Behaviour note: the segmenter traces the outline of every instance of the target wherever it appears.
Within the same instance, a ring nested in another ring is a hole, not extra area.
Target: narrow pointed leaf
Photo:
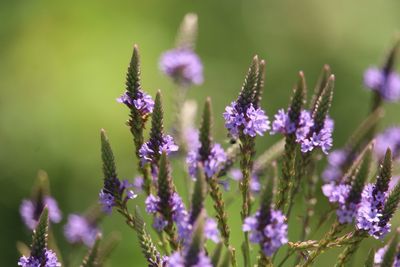
[[[392,267],[396,256],[398,243],[398,235],[397,232],[391,241],[388,248],[385,253],[383,257],[382,263],[381,263],[380,267]]]
[[[206,177],[205,179],[204,171],[201,164],[198,164],[197,173],[197,178],[195,182],[194,189],[192,197],[191,207],[190,222],[193,223],[195,222],[203,209],[207,190]]]
[[[375,250],[374,249],[370,249],[368,256],[365,262],[364,267],[373,267],[374,265]]]
[[[200,142],[200,148],[199,153],[202,161],[203,161],[207,160],[211,152],[212,140],[211,131],[213,122],[211,106],[211,99],[207,98],[204,108],[200,130],[200,136],[199,134]]]

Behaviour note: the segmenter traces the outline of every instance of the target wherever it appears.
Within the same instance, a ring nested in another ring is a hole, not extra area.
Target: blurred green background
[[[387,48],[392,44],[393,37],[400,26],[400,1],[353,1],[339,0],[335,1],[307,0],[302,1],[222,0],[186,1],[181,0],[115,1],[92,0],[82,1],[19,0],[11,1],[1,0],[0,5],[0,206],[1,211],[0,232],[0,250],[1,266],[15,266],[18,254],[14,246],[17,240],[30,241],[30,234],[22,224],[18,210],[22,198],[28,197],[38,169],[44,169],[49,173],[52,191],[65,215],[71,212],[81,212],[96,200],[102,181],[99,151],[99,130],[104,127],[108,132],[114,148],[121,177],[131,178],[136,174],[130,133],[124,123],[127,118],[127,109],[114,100],[124,91],[125,74],[134,43],[138,43],[141,49],[144,88],[153,95],[158,87],[163,90],[168,125],[173,118],[172,109],[174,85],[158,71],[158,60],[161,53],[173,46],[176,30],[185,13],[194,11],[199,17],[199,36],[197,50],[205,65],[205,84],[191,90],[188,97],[202,101],[207,96],[212,96],[216,121],[215,135],[220,142],[226,137],[221,114],[224,108],[237,94],[252,56],[256,53],[267,60],[267,78],[263,106],[271,117],[279,108],[287,105],[290,92],[299,70],[304,71],[311,89],[323,64],[329,62],[337,78],[332,117],[336,120],[335,147],[340,147],[367,112],[371,94],[362,88],[362,72],[370,64],[380,64]],[[109,261],[109,266],[145,266],[134,233],[124,225],[122,218],[115,214],[104,221],[104,232],[108,233],[113,229],[122,233],[123,239]],[[236,248],[242,238],[237,205],[232,205],[229,211]],[[54,226],[64,255],[75,251],[79,258],[83,251],[69,246],[62,237],[62,224]],[[400,114],[397,104],[387,105],[387,113],[382,127],[396,123]],[[338,251],[332,251],[321,257],[316,266],[331,265]],[[360,266],[369,245],[366,241],[354,260],[354,266]],[[274,142],[276,137],[267,136],[258,140],[260,152]],[[176,169],[176,180],[185,178]],[[291,239],[297,238],[295,229]]]

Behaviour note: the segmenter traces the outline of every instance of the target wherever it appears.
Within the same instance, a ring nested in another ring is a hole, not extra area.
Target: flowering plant
[[[222,114],[230,141],[229,145],[215,142],[212,135],[213,119],[211,98],[206,99],[198,130],[194,126],[195,105],[185,97],[191,86],[203,83],[203,65],[194,48],[197,26],[197,16],[189,13],[183,21],[178,35],[176,47],[161,56],[160,68],[177,86],[177,115],[170,135],[165,130],[161,90],[153,98],[142,89],[139,50],[135,44],[126,79],[126,91],[117,100],[129,109],[128,126],[132,135],[138,175],[133,182],[119,178],[111,145],[105,131],[101,129],[101,154],[104,178],[99,194],[99,205],[88,209],[86,213],[69,215],[64,229],[66,238],[70,243],[86,245],[89,249],[80,266],[102,266],[117,241],[112,237],[103,242],[100,227],[101,220],[114,211],[122,215],[128,226],[136,232],[139,245],[149,267],[246,266],[288,266],[291,258],[296,266],[311,266],[322,253],[331,248],[343,248],[334,266],[344,266],[367,237],[382,240],[392,232],[391,220],[400,202],[400,184],[391,171],[400,158],[400,128],[392,127],[377,135],[378,123],[382,117],[384,101],[398,101],[400,97],[400,77],[395,71],[394,65],[398,44],[391,50],[382,68],[368,68],[364,78],[366,87],[372,90],[373,102],[369,115],[359,126],[343,148],[332,151],[334,122],[329,113],[333,97],[335,77],[328,65],[324,66],[308,105],[305,75],[300,71],[287,109],[279,109],[275,116],[268,117],[261,104],[265,78],[265,61],[257,56],[253,58],[237,98],[228,105]],[[62,216],[55,199],[50,195],[47,176],[41,171],[32,199],[23,200],[20,211],[26,226],[34,232],[31,247],[19,246],[22,255],[18,262],[19,266],[27,267],[62,266],[62,261],[49,227],[49,223],[60,223]],[[236,181],[241,195],[240,212],[243,236],[240,259],[238,251],[232,241],[225,194]],[[400,263],[398,237],[396,233],[376,252],[372,249],[366,260],[365,266],[396,266]],[[289,236],[289,221],[298,220],[292,213],[295,200],[303,201],[305,208],[300,220],[300,237]],[[256,150],[256,139],[268,135],[282,135],[282,139],[259,155]],[[330,203],[324,214],[315,214],[316,196],[320,188]],[[171,161],[184,161],[187,167],[187,177],[172,176]],[[317,232],[329,217],[335,217],[329,230],[316,240],[310,230]],[[145,211],[153,223],[148,226],[142,216],[138,195],[145,196]],[[185,202],[175,184],[185,182],[190,200]],[[328,158],[328,165],[321,174],[318,167],[323,156]],[[213,201],[213,210],[206,210],[205,200],[209,197]],[[144,130],[150,124],[149,138]],[[311,218],[320,223],[313,226]]]

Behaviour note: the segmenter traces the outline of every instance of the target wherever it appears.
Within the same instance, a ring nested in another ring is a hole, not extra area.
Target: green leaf
[[[34,231],[33,232],[31,250],[31,256],[32,256],[43,261],[45,260],[45,253],[47,248],[48,236],[48,226],[49,224],[48,209],[46,206],[41,213],[38,223]]]
[[[368,256],[365,262],[364,267],[373,267],[374,265],[375,250],[374,249],[370,249]]]
[[[224,256],[223,260],[219,266],[220,267],[230,267],[231,265],[231,257],[229,253],[230,252],[226,252]]]
[[[400,38],[397,37],[394,44],[391,49],[390,49],[385,61],[383,68],[384,72],[388,73],[394,70],[395,68],[395,63],[397,55],[399,50],[400,44]]]
[[[172,213],[170,200],[174,191],[174,187],[170,171],[170,164],[165,151],[163,151],[161,157],[159,166],[158,183],[158,196],[160,199],[160,210],[168,221],[172,221]]]
[[[199,151],[200,157],[203,162],[207,160],[211,152],[212,146],[212,138],[211,131],[213,123],[211,104],[211,99],[207,97],[204,108],[200,130],[199,139],[201,145]]]
[[[188,248],[187,252],[185,256],[185,260],[186,266],[194,266],[197,262],[199,253],[202,252],[204,245],[204,235],[203,235],[205,215],[204,210],[198,217],[194,226],[190,244]]]
[[[201,164],[198,164],[197,173],[197,178],[195,182],[194,189],[192,196],[191,207],[190,221],[191,223],[195,222],[198,217],[203,209],[204,205],[204,203],[207,191],[207,187],[206,180],[203,168]]]
[[[223,243],[219,242],[214,250],[211,258],[212,266],[218,266],[218,265],[220,261],[221,255],[222,255]]]
[[[398,234],[397,232],[391,241],[388,248],[385,253],[383,257],[383,260],[380,266],[381,267],[392,267],[393,264],[396,256],[398,243]]]

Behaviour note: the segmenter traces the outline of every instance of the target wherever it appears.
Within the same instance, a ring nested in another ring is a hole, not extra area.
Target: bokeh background
[[[267,78],[263,106],[270,116],[279,108],[287,105],[290,92],[299,70],[304,70],[310,88],[312,88],[323,64],[329,62],[337,78],[335,96],[331,115],[336,120],[335,147],[343,145],[346,138],[367,113],[371,95],[362,86],[362,71],[370,65],[381,63],[386,49],[392,44],[393,38],[400,27],[400,2],[395,0],[331,1],[309,0],[302,1],[222,0],[186,1],[181,0],[115,1],[93,0],[81,1],[19,0],[11,1],[1,0],[0,5],[0,212],[0,266],[15,266],[18,255],[15,246],[17,240],[30,241],[30,234],[23,226],[18,211],[21,199],[28,197],[38,170],[43,168],[50,176],[52,193],[57,199],[64,214],[64,221],[69,212],[81,212],[97,200],[97,195],[102,183],[99,149],[99,130],[103,127],[107,130],[113,144],[121,177],[132,178],[136,174],[130,133],[125,125],[128,110],[114,100],[124,91],[125,74],[134,43],[139,43],[141,50],[144,89],[154,95],[157,88],[163,89],[168,126],[174,117],[172,106],[175,87],[158,69],[158,60],[161,53],[173,46],[176,30],[185,12],[196,12],[199,17],[199,35],[197,50],[205,65],[205,83],[189,91],[189,97],[202,102],[206,96],[212,96],[216,122],[215,136],[222,143],[226,137],[221,114],[225,106],[236,96],[252,56],[256,53],[267,60]],[[103,229],[106,234],[116,229],[124,237],[109,261],[109,266],[145,266],[134,233],[124,225],[123,219],[115,214],[104,220]],[[232,205],[229,210],[235,244],[238,248],[241,237],[238,205]],[[70,247],[63,238],[61,224],[54,227],[62,251],[66,254],[75,253],[72,258],[80,258],[84,250]],[[400,113],[396,104],[389,104],[382,127],[397,123]],[[368,244],[376,246],[380,243],[369,241],[357,254],[352,266],[359,266],[365,257]],[[316,266],[331,265],[338,252],[334,250],[321,257]],[[278,139],[267,136],[258,140],[260,152]],[[174,178],[179,183],[186,177],[177,169]],[[292,238],[297,239],[296,230],[292,230]]]

